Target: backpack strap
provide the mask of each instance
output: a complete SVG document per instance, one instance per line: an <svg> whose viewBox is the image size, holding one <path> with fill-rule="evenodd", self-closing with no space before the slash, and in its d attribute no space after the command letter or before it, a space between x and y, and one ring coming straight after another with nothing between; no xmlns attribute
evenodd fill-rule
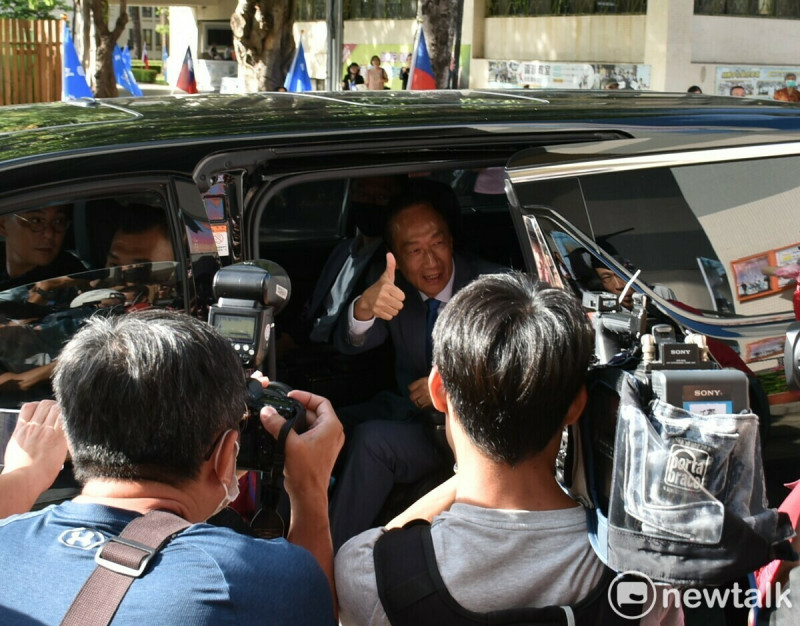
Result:
<svg viewBox="0 0 800 626"><path fill-rule="evenodd" d="M109 624L133 581L142 575L154 556L176 535L191 525L188 521L174 514L164 511L151 511L143 516L137 517L128 524L119 536L110 538L96 551L95 558L97 566L76 596L62 622L62 626L105 625Z"/></svg>
<svg viewBox="0 0 800 626"><path fill-rule="evenodd" d="M454 626L517 624L535 624L545 626L571 626L587 624L602 626L617 624L632 625L638 622L622 618L612 613L608 605L607 590L614 577L613 571L607 569L600 582L584 599L572 606L557 606L509 609L482 613L467 610L452 597L440 575L435 558L429 523L418 519L403 528L386 531L375 544L373 553L379 599L392 626L432 624Z"/></svg>

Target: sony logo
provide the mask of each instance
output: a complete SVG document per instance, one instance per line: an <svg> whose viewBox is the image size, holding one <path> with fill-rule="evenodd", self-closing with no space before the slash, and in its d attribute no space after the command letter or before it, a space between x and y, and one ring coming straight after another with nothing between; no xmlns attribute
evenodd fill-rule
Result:
<svg viewBox="0 0 800 626"><path fill-rule="evenodd" d="M672 352L673 355L690 355L692 354L692 350L690 349L673 349Z"/></svg>
<svg viewBox="0 0 800 626"><path fill-rule="evenodd" d="M694 397L718 397L723 395L723 391L719 389L699 389L694 390Z"/></svg>

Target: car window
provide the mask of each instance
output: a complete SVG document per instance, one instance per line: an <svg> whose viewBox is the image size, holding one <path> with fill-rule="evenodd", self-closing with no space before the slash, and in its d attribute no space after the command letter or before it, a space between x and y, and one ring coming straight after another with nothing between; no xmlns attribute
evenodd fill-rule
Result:
<svg viewBox="0 0 800 626"><path fill-rule="evenodd" d="M340 225L348 183L347 179L315 180L287 186L272 195L263 210L259 229L259 237L262 247L268 250L271 243L280 243L335 238L340 232Z"/></svg>
<svg viewBox="0 0 800 626"><path fill-rule="evenodd" d="M116 315L151 307L183 308L184 287L165 205L160 194L87 195L54 202L17 207L14 211L0 215L0 230L2 234L3 280L0 290L0 405L8 407L22 401L49 395L49 376L60 349L92 314Z"/></svg>
<svg viewBox="0 0 800 626"><path fill-rule="evenodd" d="M595 239L609 254L617 255L632 267L641 269L644 282L669 286L679 301L694 308L721 314L758 315L792 311L786 291L794 285L794 276L783 278L773 275L775 269L793 266L800 257L800 232L797 228L796 207L800 201L800 186L796 174L800 159L790 158L712 164L582 177L581 183Z"/></svg>

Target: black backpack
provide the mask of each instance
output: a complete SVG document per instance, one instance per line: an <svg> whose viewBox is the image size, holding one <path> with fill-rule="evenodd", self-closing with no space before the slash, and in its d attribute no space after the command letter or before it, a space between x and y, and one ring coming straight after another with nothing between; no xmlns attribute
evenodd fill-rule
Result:
<svg viewBox="0 0 800 626"><path fill-rule="evenodd" d="M418 519L402 528L385 532L377 541L374 548L374 561L379 598L386 614L393 626L407 625L466 626L479 624L557 626L630 626L638 624L638 619L623 617L612 609L609 602L609 587L616 582L614 573L607 569L600 583L581 602L568 606L550 606L538 608L514 608L484 613L469 611L457 603L447 589L441 577L436 563L429 524ZM531 562L531 569L537 565Z"/></svg>

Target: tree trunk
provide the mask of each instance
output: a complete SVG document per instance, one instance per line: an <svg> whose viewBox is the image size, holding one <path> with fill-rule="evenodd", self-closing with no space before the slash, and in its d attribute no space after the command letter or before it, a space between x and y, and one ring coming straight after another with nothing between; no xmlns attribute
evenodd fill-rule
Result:
<svg viewBox="0 0 800 626"><path fill-rule="evenodd" d="M165 48L168 52L171 48L169 44L169 28L167 23L167 19L169 11L168 7L160 7L158 10L159 22L160 26L155 29L162 35L162 53ZM164 67L161 72L166 71Z"/></svg>
<svg viewBox="0 0 800 626"><path fill-rule="evenodd" d="M91 0L81 0L82 30L82 66L88 71L90 70L91 52Z"/></svg>
<svg viewBox="0 0 800 626"><path fill-rule="evenodd" d="M230 20L234 38L234 48L239 66L239 72L244 78L245 92L266 91L274 91L283 85L295 52L295 44L292 31L297 0L238 0L237 7Z"/></svg>
<svg viewBox="0 0 800 626"><path fill-rule="evenodd" d="M96 45L95 98L114 97L119 96L113 66L113 57L114 47L123 31L128 20L127 9L127 0L120 0L120 14L116 21L113 31L110 30L106 22L108 13L108 0L92 0L92 16L95 29Z"/></svg>
<svg viewBox="0 0 800 626"><path fill-rule="evenodd" d="M142 57L142 32L139 6L130 6L128 11L132 24L132 45L130 50L132 58L139 59Z"/></svg>
<svg viewBox="0 0 800 626"><path fill-rule="evenodd" d="M437 88L444 89L450 87L450 72L455 36L456 23L459 12L458 4L464 0L420 0L418 10L423 19L423 27L426 39Z"/></svg>

